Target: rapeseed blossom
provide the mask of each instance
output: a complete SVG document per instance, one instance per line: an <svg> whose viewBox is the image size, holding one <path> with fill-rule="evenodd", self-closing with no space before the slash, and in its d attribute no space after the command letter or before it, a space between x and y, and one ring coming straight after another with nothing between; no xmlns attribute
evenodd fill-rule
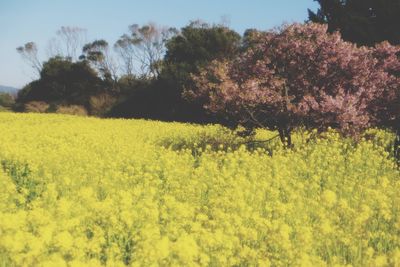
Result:
<svg viewBox="0 0 400 267"><path fill-rule="evenodd" d="M389 132L372 129L367 132L364 139L357 144L331 131L317 138L310 138L316 133L298 132L293 137L295 149L285 150L277 140L255 147L244 147L244 139L219 126L205 126L137 120L106 120L59 115L15 114L0 112L0 266L263 266L400 266L400 174L389 150L393 137ZM259 130L255 137L260 140L272 138L277 133Z"/></svg>

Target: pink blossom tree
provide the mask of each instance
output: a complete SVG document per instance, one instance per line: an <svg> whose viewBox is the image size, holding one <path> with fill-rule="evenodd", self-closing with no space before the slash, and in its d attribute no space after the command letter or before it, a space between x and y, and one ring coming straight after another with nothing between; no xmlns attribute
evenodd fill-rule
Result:
<svg viewBox="0 0 400 267"><path fill-rule="evenodd" d="M370 106L385 94L391 94L388 85L394 88L398 83L389 72L393 64L395 49L386 43L375 48L360 47L342 40L339 33L327 34L327 26L312 23L308 24L294 24L259 35L256 43L232 61L215 61L198 75L192 76L194 87L186 89L185 96L194 101L200 101L208 111L226 116L249 129L260 127L279 131L281 139L287 146L291 147L291 132L297 127L301 126L323 130L329 127L337 129L343 134L357 137L362 130L376 123L380 120L376 115L381 110ZM383 57L388 49L391 54L387 58Z"/></svg>
<svg viewBox="0 0 400 267"><path fill-rule="evenodd" d="M371 107L373 109L375 122L376 125L391 129L396 133L396 137L394 145L394 153L398 160L400 160L400 46L393 46L386 42L376 45L373 51L374 56L378 61L377 68L379 68L387 75L386 80L386 85L383 89L380 96L373 100Z"/></svg>

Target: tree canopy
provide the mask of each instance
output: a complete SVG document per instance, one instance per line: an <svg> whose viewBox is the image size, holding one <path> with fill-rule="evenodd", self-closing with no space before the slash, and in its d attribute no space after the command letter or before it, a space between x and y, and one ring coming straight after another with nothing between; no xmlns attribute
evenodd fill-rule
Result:
<svg viewBox="0 0 400 267"><path fill-rule="evenodd" d="M43 101L48 103L67 104L77 104L87 106L90 96L105 90L102 85L102 80L98 78L97 74L86 61L72 62L71 60L60 57L54 57L45 62L40 73L40 79L37 80L31 83L21 90L18 95L18 102L23 103L31 101Z"/></svg>
<svg viewBox="0 0 400 267"><path fill-rule="evenodd" d="M270 31L258 36L258 43L232 60L216 60L197 75L192 75L194 86L185 93L187 98L203 103L204 107L211 112L229 117L229 121L234 121L250 129L260 127L279 131L282 140L291 146L290 135L292 130L299 126L324 130L330 126L347 135L356 136L363 130L379 121L378 114L382 114L382 107L377 104L378 98L389 107L391 102L396 107L394 97L399 91L399 82L394 72L400 70L396 54L400 50L387 43L376 48L358 47L354 44L342 40L339 33L327 34L327 25L311 24L295 24L286 26L277 31Z"/></svg>
<svg viewBox="0 0 400 267"><path fill-rule="evenodd" d="M362 45L372 46L376 43L384 41L389 41L392 45L400 44L400 1L396 0L314 0L319 3L320 7L317 12L309 11L309 17L310 21L320 23L327 23L329 32L338 30L342 33L343 39L349 41Z"/></svg>

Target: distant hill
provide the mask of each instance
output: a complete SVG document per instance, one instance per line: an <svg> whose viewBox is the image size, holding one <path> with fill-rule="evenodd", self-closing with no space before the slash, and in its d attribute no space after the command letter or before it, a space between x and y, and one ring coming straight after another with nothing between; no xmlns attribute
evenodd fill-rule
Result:
<svg viewBox="0 0 400 267"><path fill-rule="evenodd" d="M16 95L18 93L19 89L17 88L12 87L8 86L4 86L0 85L0 92L7 93L14 95Z"/></svg>

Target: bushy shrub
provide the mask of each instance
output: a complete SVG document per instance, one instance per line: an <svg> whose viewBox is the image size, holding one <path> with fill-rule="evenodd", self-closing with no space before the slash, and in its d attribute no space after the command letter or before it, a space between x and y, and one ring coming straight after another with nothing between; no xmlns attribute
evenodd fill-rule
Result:
<svg viewBox="0 0 400 267"><path fill-rule="evenodd" d="M87 116L88 114L88 113L84 106L76 105L61 105L56 108L56 113L63 114L75 115L82 116Z"/></svg>
<svg viewBox="0 0 400 267"><path fill-rule="evenodd" d="M31 101L43 101L49 103L65 103L71 105L87 105L89 101L90 96L106 91L105 84L97 75L96 71L92 69L88 62L84 61L74 62L67 58L57 57L53 57L44 63L39 79L31 82L22 89L18 94L17 102L24 104Z"/></svg>
<svg viewBox="0 0 400 267"><path fill-rule="evenodd" d="M0 107L10 108L14 105L15 101L14 97L11 94L7 93L1 93L0 91Z"/></svg>
<svg viewBox="0 0 400 267"><path fill-rule="evenodd" d="M91 115L99 116L103 116L109 112L116 102L117 100L115 97L109 94L105 93L97 95L91 96L89 100L90 111Z"/></svg>
<svg viewBox="0 0 400 267"><path fill-rule="evenodd" d="M43 113L47 112L48 109L50 105L47 103L43 101L30 101L24 105L24 110L27 112L39 113Z"/></svg>

